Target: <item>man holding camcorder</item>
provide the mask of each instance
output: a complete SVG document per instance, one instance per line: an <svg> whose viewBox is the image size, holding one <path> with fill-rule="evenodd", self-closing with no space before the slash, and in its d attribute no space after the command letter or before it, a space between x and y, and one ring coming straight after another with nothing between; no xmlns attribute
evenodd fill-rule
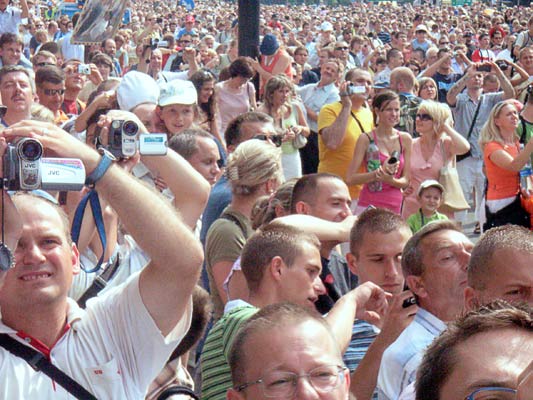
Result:
<svg viewBox="0 0 533 400"><path fill-rule="evenodd" d="M68 218L58 206L44 198L25 193L18 193L12 197L2 191L4 243L14 252L14 267L3 273L4 282L0 292L1 321L0 334L0 398L13 399L44 398L71 399L71 393L86 393L85 398L111 399L141 399L149 384L162 368L171 353L188 329L191 315L190 295L197 280L202 259L202 250L192 233L173 209L162 197L133 178L111 160L107 152L93 150L52 124L33 121L24 121L8 127L0 135L0 156L4 155L7 143L26 138L38 139L46 153L81 160L87 173L86 183L96 187L100 196L110 204L124 223L128 231L151 258L150 264L141 272L133 275L126 283L105 295L89 301L85 312L66 296L74 275L80 272L79 253L70 238ZM14 354L3 345L11 340L33 355L31 359L38 369L50 364L72 379L68 385L62 379L50 378L46 372L36 370L24 359ZM134 163L136 156L126 162Z"/></svg>

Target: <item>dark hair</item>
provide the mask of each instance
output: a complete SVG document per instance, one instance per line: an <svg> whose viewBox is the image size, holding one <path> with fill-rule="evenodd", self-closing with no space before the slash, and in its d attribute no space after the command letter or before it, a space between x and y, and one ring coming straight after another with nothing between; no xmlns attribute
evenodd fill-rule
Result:
<svg viewBox="0 0 533 400"><path fill-rule="evenodd" d="M47 51L55 55L55 56L59 55L59 47L57 43L52 41L45 43L41 46L39 51L41 52L43 51Z"/></svg>
<svg viewBox="0 0 533 400"><path fill-rule="evenodd" d="M167 146L179 154L185 159L188 160L195 154L200 150L197 143L197 137L201 137L210 138L214 140L213 136L208 132L202 129L198 128L191 128L184 130L181 134L172 136L169 141Z"/></svg>
<svg viewBox="0 0 533 400"><path fill-rule="evenodd" d="M113 61L110 56L104 53L100 52L97 52L92 55L91 59L91 63L95 64L96 65L102 65L100 64L106 65L111 68L112 71L113 67Z"/></svg>
<svg viewBox="0 0 533 400"><path fill-rule="evenodd" d="M395 48L392 48L387 51L386 56L387 63L390 62L391 59L400 55L403 53L401 51Z"/></svg>
<svg viewBox="0 0 533 400"><path fill-rule="evenodd" d="M374 120L374 124L377 126L379 122L377 119L377 115L376 110L380 111L392 101L399 100L399 96L397 93L390 90L387 90L382 92L375 97L372 102L372 111Z"/></svg>
<svg viewBox="0 0 533 400"><path fill-rule="evenodd" d="M47 82L54 84L62 84L65 80L65 73L59 67L55 66L45 66L39 69L38 69L35 75L35 82L37 87L41 87L43 83Z"/></svg>
<svg viewBox="0 0 533 400"><path fill-rule="evenodd" d="M301 201L305 202L312 205L318 194L318 185L321 180L328 179L334 179L343 180L338 176L333 174L327 173L315 173L302 176L296 183L293 190L291 204L291 213L296 213L296 204Z"/></svg>
<svg viewBox="0 0 533 400"><path fill-rule="evenodd" d="M457 351L458 346L478 334L498 330L511 329L528 333L533 333L533 311L531 307L525 304L521 305L513 305L501 300L497 300L489 304L466 314L452 322L447 328L427 349L421 364L418 369L416 380L416 400L439 400L442 387L450 376L459 361ZM483 361L479 360L480 366Z"/></svg>
<svg viewBox="0 0 533 400"><path fill-rule="evenodd" d="M239 57L230 64L229 69L230 77L232 78L236 77L251 78L254 76L254 71L247 59L243 57Z"/></svg>
<svg viewBox="0 0 533 400"><path fill-rule="evenodd" d="M9 66L5 66L1 68L0 69L0 83L1 83L4 77L8 74L18 72L24 73L28 78L30 84L31 86L32 80L32 79L28 71L24 67L16 65L13 65Z"/></svg>
<svg viewBox="0 0 533 400"><path fill-rule="evenodd" d="M235 146L241 143L241 126L246 123L272 123L273 119L268 115L261 112L254 111L252 112L248 112L241 114L230 121L227 127L224 135L227 146L233 145Z"/></svg>
<svg viewBox="0 0 533 400"><path fill-rule="evenodd" d="M8 32L4 32L0 37L0 48L2 48L4 44L16 43L19 44L22 48L24 47L24 43L22 39L19 35L12 33Z"/></svg>
<svg viewBox="0 0 533 400"><path fill-rule="evenodd" d="M191 76L190 80L195 87L198 95L198 105L201 110L206 113L208 122L210 122L214 120L216 112L216 97L214 92L210 97L207 103L200 103L200 93L203 87L206 82L216 82L216 78L214 74L210 71L205 69L200 69Z"/></svg>

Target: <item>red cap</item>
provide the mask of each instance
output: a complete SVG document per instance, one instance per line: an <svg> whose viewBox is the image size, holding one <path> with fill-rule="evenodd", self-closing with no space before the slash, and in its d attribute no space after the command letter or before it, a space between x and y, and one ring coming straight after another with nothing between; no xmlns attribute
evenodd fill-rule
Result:
<svg viewBox="0 0 533 400"><path fill-rule="evenodd" d="M190 22L194 23L195 21L195 20L194 16L190 15L187 15L185 19L186 24L187 23Z"/></svg>

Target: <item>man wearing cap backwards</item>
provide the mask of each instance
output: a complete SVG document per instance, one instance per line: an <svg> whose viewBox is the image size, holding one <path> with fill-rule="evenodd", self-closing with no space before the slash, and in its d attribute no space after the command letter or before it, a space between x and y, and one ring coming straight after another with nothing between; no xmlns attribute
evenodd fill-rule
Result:
<svg viewBox="0 0 533 400"><path fill-rule="evenodd" d="M412 50L421 49L425 52L432 45L431 41L427 39L428 33L427 27L425 25L421 24L416 26L415 31L415 38L411 43Z"/></svg>
<svg viewBox="0 0 533 400"><path fill-rule="evenodd" d="M285 74L291 81L292 77L292 72L291 63L292 59L284 49L281 49L277 38L274 34L266 34L264 37L260 47L261 57L260 62L248 57L252 67L260 76L260 94L261 96L267 81L273 76L279 74Z"/></svg>

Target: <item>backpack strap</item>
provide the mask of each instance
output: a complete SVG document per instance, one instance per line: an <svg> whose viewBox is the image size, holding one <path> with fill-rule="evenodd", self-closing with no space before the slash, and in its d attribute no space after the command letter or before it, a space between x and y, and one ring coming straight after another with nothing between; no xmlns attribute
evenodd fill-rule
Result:
<svg viewBox="0 0 533 400"><path fill-rule="evenodd" d="M228 213L224 213L219 217L221 218L232 222L236 225L238 226L242 233L244 238L247 239L248 236L247 233L246 227L242 225L241 221L233 215Z"/></svg>
<svg viewBox="0 0 533 400"><path fill-rule="evenodd" d="M23 359L37 372L42 372L56 382L70 393L76 398L80 400L97 400L97 398L90 393L78 383L71 378L66 374L55 366L41 353L28 346L24 345L6 334L0 334L0 346L7 350L12 354Z"/></svg>

